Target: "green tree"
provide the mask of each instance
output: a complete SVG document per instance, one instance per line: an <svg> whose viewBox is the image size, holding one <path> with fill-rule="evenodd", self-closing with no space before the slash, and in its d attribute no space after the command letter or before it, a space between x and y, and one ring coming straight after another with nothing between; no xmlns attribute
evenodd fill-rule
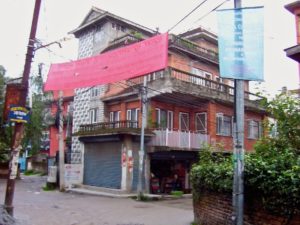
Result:
<svg viewBox="0 0 300 225"><path fill-rule="evenodd" d="M289 95L283 94L276 96L273 100L263 103L267 111L273 118L273 122L266 122L265 129L270 132L276 130L275 135L264 137L255 144L255 153L247 153L245 156L245 169L244 178L246 199L251 199L251 196L261 200L264 207L272 213L284 215L290 218L296 214L300 215L300 130L300 117L299 113L300 105L299 99ZM232 192L233 169L232 156L213 153L213 150L208 149L200 154L200 162L193 167L191 176L195 197L201 197L202 190L209 190L225 192Z"/></svg>
<svg viewBox="0 0 300 225"><path fill-rule="evenodd" d="M3 116L4 105L5 95L4 96L5 88L5 82L7 78L5 76L6 71L4 67L1 64L0 66L0 161L6 161L8 157L7 150L8 152L10 138L7 136L10 134L10 130L12 129L6 128L4 127L3 120L2 116Z"/></svg>
<svg viewBox="0 0 300 225"><path fill-rule="evenodd" d="M274 122L268 122L267 127L268 131L275 131L275 135L271 138L264 139L266 146L266 143L279 150L282 149L290 148L299 154L300 152L300 103L299 98L292 95L284 94L280 94L270 101L265 103L264 105L270 115L274 118Z"/></svg>
<svg viewBox="0 0 300 225"><path fill-rule="evenodd" d="M40 150L42 135L43 130L47 127L45 125L43 122L43 114L45 107L44 94L42 90L43 86L43 81L41 76L36 76L31 78L31 85L30 87L33 93L32 94L32 106L31 111L30 120L25 126L25 134L22 143L23 149L24 149L29 145L31 145L31 149L30 154L33 155L39 152Z"/></svg>
<svg viewBox="0 0 300 225"><path fill-rule="evenodd" d="M5 95L4 97L5 83L5 79L6 81L5 76L6 71L5 69L1 64L0 67L0 121L1 125L3 123L2 118L4 105Z"/></svg>

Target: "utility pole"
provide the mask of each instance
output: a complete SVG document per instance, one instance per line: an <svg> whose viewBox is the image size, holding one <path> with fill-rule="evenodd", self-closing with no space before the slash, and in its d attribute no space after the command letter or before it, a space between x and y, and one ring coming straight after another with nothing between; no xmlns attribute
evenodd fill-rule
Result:
<svg viewBox="0 0 300 225"><path fill-rule="evenodd" d="M233 216L232 218L235 225L243 225L244 203L244 80L235 79L235 87L234 104L235 110L234 123L235 133L234 138L235 136L234 149L234 171L233 192ZM234 0L234 8L238 9L242 7L241 0ZM236 20L236 18L234 22L236 27L242 27L242 19ZM242 46L238 46L242 49L244 44L239 44ZM242 40L242 34L238 34Z"/></svg>
<svg viewBox="0 0 300 225"><path fill-rule="evenodd" d="M147 100L147 76L144 76L143 85L141 92L142 112L142 117L141 136L140 144L139 159L139 167L137 191L138 191L138 200L141 200L141 196L143 195L143 182L144 174L143 176L144 168L144 157L145 153L144 146L144 132L146 124L146 113L147 106L146 108Z"/></svg>
<svg viewBox="0 0 300 225"><path fill-rule="evenodd" d="M21 143L24 133L24 123L16 123L12 141L10 162L9 167L9 171L8 175L6 191L5 200L4 206L7 212L13 217L13 201L15 186L16 173L18 165L18 161L19 153L21 149ZM34 56L34 46L37 27L40 8L41 0L36 0L35 5L32 22L28 45L27 46L27 51L24 68L22 80L22 90L20 90L21 94L19 102L19 106L26 107L26 100L28 92L28 82L30 73L31 65L32 60Z"/></svg>
<svg viewBox="0 0 300 225"><path fill-rule="evenodd" d="M58 106L59 114L59 183L60 191L64 191L65 190L64 173L64 157L64 149L63 130L63 91L60 90L59 93L59 102Z"/></svg>

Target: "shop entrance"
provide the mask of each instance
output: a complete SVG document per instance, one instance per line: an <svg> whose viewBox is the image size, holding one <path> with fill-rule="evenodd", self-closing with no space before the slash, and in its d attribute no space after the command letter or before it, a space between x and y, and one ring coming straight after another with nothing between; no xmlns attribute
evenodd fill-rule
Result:
<svg viewBox="0 0 300 225"><path fill-rule="evenodd" d="M191 188L189 178L190 171L192 164L196 162L198 158L198 154L199 153L195 152L169 151L171 152L156 152L151 154L151 174L150 187L151 193L156 194L160 193L169 194L173 191L181 191L184 193L191 193Z"/></svg>

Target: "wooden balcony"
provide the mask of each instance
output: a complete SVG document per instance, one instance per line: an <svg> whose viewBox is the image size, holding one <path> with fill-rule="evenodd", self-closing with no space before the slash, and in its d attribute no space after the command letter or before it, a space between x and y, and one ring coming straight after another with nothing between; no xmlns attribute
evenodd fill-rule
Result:
<svg viewBox="0 0 300 225"><path fill-rule="evenodd" d="M165 147L178 149L191 150L199 150L203 148L206 144L209 144L209 135L205 134L188 131L180 131L164 129L165 130L154 130L155 135L148 144L150 146L161 147Z"/></svg>

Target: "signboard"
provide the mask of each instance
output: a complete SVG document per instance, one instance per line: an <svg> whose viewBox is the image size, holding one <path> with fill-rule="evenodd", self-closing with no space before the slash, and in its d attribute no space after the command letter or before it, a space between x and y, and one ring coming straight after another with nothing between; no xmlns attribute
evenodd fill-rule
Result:
<svg viewBox="0 0 300 225"><path fill-rule="evenodd" d="M82 165L80 164L65 164L64 175L65 173L65 185L68 186L72 185L73 184L78 184L82 183Z"/></svg>
<svg viewBox="0 0 300 225"><path fill-rule="evenodd" d="M22 94L22 85L17 83L10 83L12 84L7 84L6 89L5 102L4 106L4 110L3 115L4 121L7 121L8 119L8 115L10 110L10 106L19 104L20 97Z"/></svg>
<svg viewBox="0 0 300 225"><path fill-rule="evenodd" d="M250 80L263 81L263 52L264 48L263 43L263 7L252 7L250 8L243 8L223 10L218 10L218 41L219 53L220 77L227 78L245 80Z"/></svg>
<svg viewBox="0 0 300 225"><path fill-rule="evenodd" d="M15 151L13 153L12 159L10 163L10 169L11 171L9 179L16 179L18 171L18 164L20 149L15 149Z"/></svg>
<svg viewBox="0 0 300 225"><path fill-rule="evenodd" d="M29 121L30 115L30 109L26 107L16 106L11 106L10 109L9 113L8 118L11 122L23 123L27 123Z"/></svg>

